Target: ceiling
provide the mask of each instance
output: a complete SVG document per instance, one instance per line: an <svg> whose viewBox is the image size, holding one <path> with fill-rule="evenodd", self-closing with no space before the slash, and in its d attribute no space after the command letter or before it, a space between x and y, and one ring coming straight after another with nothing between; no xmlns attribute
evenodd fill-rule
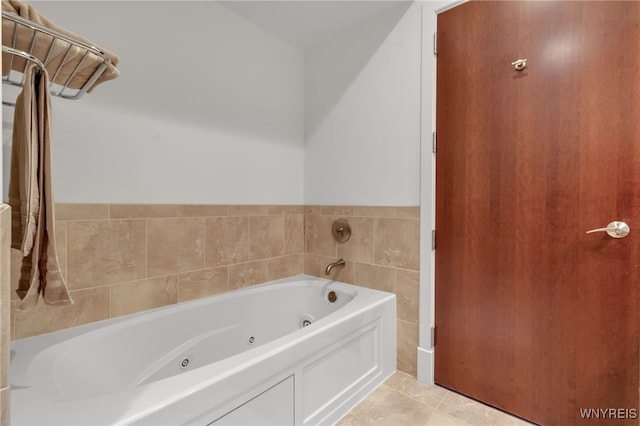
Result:
<svg viewBox="0 0 640 426"><path fill-rule="evenodd" d="M219 1L222 5L270 33L301 50L306 50L321 42L332 38L347 31L352 27L360 23L392 9L405 7L414 0L301 0L293 1L264 0L260 1Z"/></svg>

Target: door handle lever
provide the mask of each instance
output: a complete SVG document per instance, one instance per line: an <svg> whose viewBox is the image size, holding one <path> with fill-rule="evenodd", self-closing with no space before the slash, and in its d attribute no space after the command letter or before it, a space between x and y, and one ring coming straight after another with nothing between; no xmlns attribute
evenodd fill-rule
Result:
<svg viewBox="0 0 640 426"><path fill-rule="evenodd" d="M586 232L587 234L599 232L606 232L610 236L614 238L624 238L629 234L630 230L629 226L625 223L620 221L614 221L610 223L605 227L601 228L593 229Z"/></svg>
<svg viewBox="0 0 640 426"><path fill-rule="evenodd" d="M615 231L619 228L616 226L609 226L611 227L599 228L590 230L585 233L589 234L591 233L602 232Z"/></svg>

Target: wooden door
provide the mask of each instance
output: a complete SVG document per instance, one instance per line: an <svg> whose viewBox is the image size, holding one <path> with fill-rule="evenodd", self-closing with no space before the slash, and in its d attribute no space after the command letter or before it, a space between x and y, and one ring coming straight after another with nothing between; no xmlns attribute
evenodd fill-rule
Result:
<svg viewBox="0 0 640 426"><path fill-rule="evenodd" d="M435 318L436 324L435 381L439 384L542 425L638 425L639 394L640 136L640 2L523 1L469 2L438 15L437 100ZM625 238L615 239L602 232L586 234L587 230L604 227L614 220L627 222L632 232ZM518 72L511 63L518 59L527 59L527 68Z"/></svg>

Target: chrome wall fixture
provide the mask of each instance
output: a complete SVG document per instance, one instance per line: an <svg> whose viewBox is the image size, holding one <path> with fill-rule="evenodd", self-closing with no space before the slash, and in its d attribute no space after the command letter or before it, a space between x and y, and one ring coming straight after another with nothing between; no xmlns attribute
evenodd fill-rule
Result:
<svg viewBox="0 0 640 426"><path fill-rule="evenodd" d="M3 59L7 64L3 71L9 70L2 78L2 83L22 88L27 63L18 62L17 57L36 63L40 68L49 71L51 95L68 99L78 99L88 91L105 72L112 63L111 56L94 46L52 29L36 23L10 12L2 10L3 43ZM16 106L11 102L3 102L4 106ZM53 54L59 50L65 53ZM42 57L36 56L37 51Z"/></svg>
<svg viewBox="0 0 640 426"><path fill-rule="evenodd" d="M345 260L341 258L335 262L329 263L325 269L325 275L330 275L331 271L335 268L344 268L346 264Z"/></svg>
<svg viewBox="0 0 640 426"><path fill-rule="evenodd" d="M349 222L345 219L341 218L334 221L332 227L332 234L335 240L339 243L344 243L348 241L351 235L351 228Z"/></svg>

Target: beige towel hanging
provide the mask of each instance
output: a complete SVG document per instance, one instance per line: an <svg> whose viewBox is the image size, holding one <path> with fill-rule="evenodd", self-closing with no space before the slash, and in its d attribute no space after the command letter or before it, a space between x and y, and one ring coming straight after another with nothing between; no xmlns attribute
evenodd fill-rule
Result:
<svg viewBox="0 0 640 426"><path fill-rule="evenodd" d="M41 293L46 304L59 305L73 303L68 291L65 280L60 271L55 244L53 197L52 193L50 105L49 79L46 70L42 70L35 65L30 65L25 73L23 90L16 100L12 143L11 173L9 187L9 203L12 208L12 247L19 249L23 257L17 293L22 300L17 304L16 311L26 311L36 304Z"/></svg>

